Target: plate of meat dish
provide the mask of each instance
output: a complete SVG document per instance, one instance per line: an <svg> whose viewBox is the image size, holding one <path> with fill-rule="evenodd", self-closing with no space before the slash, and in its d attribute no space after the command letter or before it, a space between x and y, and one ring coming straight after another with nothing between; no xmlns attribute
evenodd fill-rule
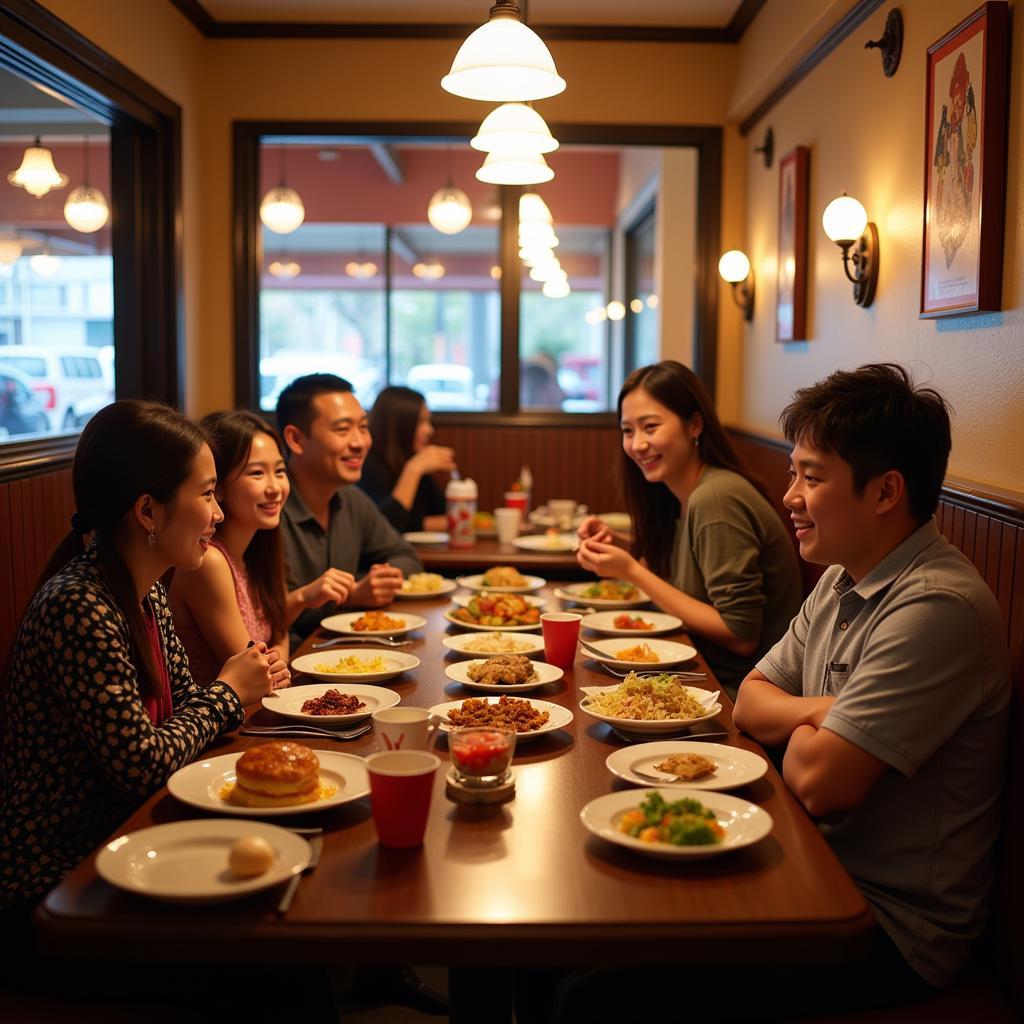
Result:
<svg viewBox="0 0 1024 1024"><path fill-rule="evenodd" d="M336 685L349 682L364 683L379 682L393 678L420 665L420 659L413 655L393 650L372 648L342 648L304 655L292 660L291 666L294 671L303 673ZM308 686L300 686L296 690L307 690ZM284 693L288 688L274 692Z"/></svg>
<svg viewBox="0 0 1024 1024"><path fill-rule="evenodd" d="M572 712L560 705L538 699L520 698L503 694L499 697L466 698L465 700L438 704L429 709L432 714L436 714L442 719L441 730L447 732L454 725L502 725L515 730L517 734L517 745L534 738L567 727L573 720Z"/></svg>
<svg viewBox="0 0 1024 1024"><path fill-rule="evenodd" d="M636 636L650 636L678 631L682 628L682 621L675 616L656 612L605 611L588 614L582 618L581 626L607 636L617 637Z"/></svg>
<svg viewBox="0 0 1024 1024"><path fill-rule="evenodd" d="M488 591L494 593L527 593L541 589L547 582L541 577L521 574L516 568L508 566L495 566L480 574L457 577L457 583L461 586L473 591Z"/></svg>
<svg viewBox="0 0 1024 1024"><path fill-rule="evenodd" d="M602 579L587 583L567 584L555 590L555 595L563 600L578 604L587 604L599 609L620 609L636 607L647 603L651 600L646 593L634 585L626 581L610 579Z"/></svg>
<svg viewBox="0 0 1024 1024"><path fill-rule="evenodd" d="M312 724L331 726L355 722L368 717L375 711L392 707L399 703L400 697L395 691L377 686L358 684L319 683L283 688L263 697L262 704L266 709L289 718Z"/></svg>
<svg viewBox="0 0 1024 1024"><path fill-rule="evenodd" d="M445 667L446 676L468 688L488 692L524 692L535 689L562 678L564 673L561 668L542 662L532 661L523 655L513 654L501 654L486 659L452 663Z"/></svg>
<svg viewBox="0 0 1024 1024"><path fill-rule="evenodd" d="M765 774L768 766L766 760L755 753L739 747L703 741L665 740L621 748L608 755L606 766L612 774L635 785L650 787L653 783L665 788L681 787L720 791L732 789L754 782Z"/></svg>
<svg viewBox="0 0 1024 1024"><path fill-rule="evenodd" d="M322 627L333 632L357 636L398 636L426 626L426 619L420 616L406 613L394 614L378 610L369 610L361 612L338 614L326 617L320 623Z"/></svg>

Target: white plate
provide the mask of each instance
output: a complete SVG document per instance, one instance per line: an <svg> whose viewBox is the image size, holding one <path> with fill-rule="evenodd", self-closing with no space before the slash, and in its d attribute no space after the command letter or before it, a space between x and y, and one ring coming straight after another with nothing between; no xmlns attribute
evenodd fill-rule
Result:
<svg viewBox="0 0 1024 1024"><path fill-rule="evenodd" d="M425 591L399 590L394 593L394 598L413 600L413 599L428 600L449 594L455 590L457 585L455 581L448 579L443 579L441 587L437 590Z"/></svg>
<svg viewBox="0 0 1024 1024"><path fill-rule="evenodd" d="M478 659L494 656L490 653L470 650L467 645L480 638L471 632L470 634L458 634L442 637L443 646L464 656ZM506 653L512 653L521 654L528 657L543 652L544 648L542 636L534 634L520 634L515 637L517 642L527 645L524 649Z"/></svg>
<svg viewBox="0 0 1024 1024"><path fill-rule="evenodd" d="M662 794L670 803L687 796L696 799L713 811L726 834L721 843L707 846L676 846L665 843L646 843L618 830L618 821L625 812L638 806L654 789L641 790L624 790L606 794L589 802L580 812L580 820L588 830L601 838L648 856L667 859L699 859L726 853L758 842L770 833L773 825L770 815L760 807L747 801L718 793L688 789L672 789L670 793Z"/></svg>
<svg viewBox="0 0 1024 1024"><path fill-rule="evenodd" d="M633 670L647 673L656 672L692 659L696 656L696 650L691 646L670 641L637 637L631 634L628 638L622 639L600 640L588 641L588 647L604 652L603 656L594 653L588 649L583 651L584 655L618 670ZM659 657L657 662L623 660L617 656L621 650L645 644ZM635 643L629 643L629 639L635 639Z"/></svg>
<svg viewBox="0 0 1024 1024"><path fill-rule="evenodd" d="M582 583L568 585L558 588L554 592L556 596L563 600L579 604L584 604L603 609L621 609L632 608L649 603L650 599L648 595L637 587L636 597L629 599L611 599L595 598L584 596L582 592L593 585L593 583Z"/></svg>
<svg viewBox="0 0 1024 1024"><path fill-rule="evenodd" d="M178 770L168 779L167 786L170 793L181 802L203 810L244 817L274 817L313 813L342 805L369 794L369 781L364 759L350 754L324 750L316 750L320 765L321 783L336 787L334 794L310 803L281 807L252 808L230 803L220 797L222 789L236 781L235 766L241 752L222 755L193 763Z"/></svg>
<svg viewBox="0 0 1024 1024"><path fill-rule="evenodd" d="M518 586L506 586L490 587L483 584L484 574L457 577L456 582L462 587L475 591L483 591L491 593L517 593L524 594L541 589L546 583L545 579L535 576L527 575L523 577L525 581L524 585Z"/></svg>
<svg viewBox="0 0 1024 1024"><path fill-rule="evenodd" d="M161 900L181 902L212 902L237 898L278 885L304 869L310 861L310 846L305 839L283 828L262 822L228 819L200 819L157 825L118 837L103 847L96 857L96 872L109 884L129 892ZM230 850L239 839L252 836L264 838L275 851L276 859L267 871L255 877L238 877L227 868Z"/></svg>
<svg viewBox="0 0 1024 1024"><path fill-rule="evenodd" d="M329 616L322 620L320 625L330 631L346 635L371 637L378 636L398 636L424 627L427 620L421 616L405 613L393 613L389 611L383 612L390 618L403 623L400 627L380 630L355 630L352 624L362 617L367 612L361 611Z"/></svg>
<svg viewBox="0 0 1024 1024"><path fill-rule="evenodd" d="M564 728L574 720L572 712L560 705L538 699L520 698L528 701L536 710L549 712L548 722L539 729L528 732L517 732L516 741L517 745L548 733ZM440 729L448 733L452 727L448 719L448 714L452 709L461 708L463 700L438 704L428 710L442 718ZM495 705L500 698L496 696L478 698Z"/></svg>
<svg viewBox="0 0 1024 1024"><path fill-rule="evenodd" d="M693 724L711 719L722 712L722 706L717 701L710 706L707 714L696 718L647 720L617 717L601 713L589 707L589 698L597 694L614 692L618 686L594 687L588 686L580 688L583 695L579 707L582 712L623 732L638 735L654 735L677 732ZM709 691L688 685L684 688L698 699L708 695Z"/></svg>
<svg viewBox="0 0 1024 1024"><path fill-rule="evenodd" d="M529 522L539 527L548 528L561 525L561 519L556 520L556 517L552 515L545 505L529 513L528 518ZM571 525L572 529L576 529L583 522L586 517L587 513L582 513L576 512L571 519Z"/></svg>
<svg viewBox="0 0 1024 1024"><path fill-rule="evenodd" d="M471 623L453 617L452 609L447 609L443 616L447 621L458 627L469 630L503 632L523 632L540 630L540 622L534 624L512 625L495 626Z"/></svg>
<svg viewBox="0 0 1024 1024"><path fill-rule="evenodd" d="M654 785L664 788L681 788L720 791L732 789L755 781L765 774L768 766L765 759L754 753L738 747L701 741L670 740L645 743L618 749L607 757L606 766L612 774L631 783L647 787ZM671 781L673 777L653 767L668 756L694 752L714 760L716 764L715 772L699 779L686 782ZM661 782L637 774L636 768L663 777Z"/></svg>
<svg viewBox="0 0 1024 1024"><path fill-rule="evenodd" d="M343 684L351 691L350 683L374 683L393 678L420 665L420 659L413 655L389 649L369 647L331 648L314 654L303 655L291 661L291 667L295 670L329 682L336 687ZM338 673L318 671L315 666L322 664L337 664L344 658L350 656L365 659L382 657L386 668L378 672ZM295 690L307 690L307 686L298 686ZM274 691L283 694L286 690Z"/></svg>
<svg viewBox="0 0 1024 1024"><path fill-rule="evenodd" d="M570 552L574 550L578 541L576 534L572 533L562 533L557 536L539 535L530 535L513 538L512 542L513 546L524 550L546 552Z"/></svg>
<svg viewBox="0 0 1024 1024"><path fill-rule="evenodd" d="M508 592L494 591L489 589L471 593L456 593L451 599L453 603L466 608L473 599L486 596L493 596L498 597L507 596ZM544 608L547 603L546 599L526 593L519 593L515 596L521 597L528 605L538 608ZM540 628L538 623L536 628Z"/></svg>
<svg viewBox="0 0 1024 1024"><path fill-rule="evenodd" d="M312 724L327 726L355 722L368 717L375 711L392 707L400 702L400 696L393 690L369 685L333 682L301 685L279 689L261 699L265 708L283 716ZM366 706L355 713L336 715L314 715L301 712L304 701L321 697L328 689L338 689L347 694L359 697ZM295 660L300 662L305 658L324 660L318 655L307 655ZM333 657L338 652L328 652L328 658Z"/></svg>
<svg viewBox="0 0 1024 1024"><path fill-rule="evenodd" d="M474 681L468 675L469 667L483 663L488 659L484 657L473 660L450 664L445 667L445 675L469 689L485 692L506 693L526 692L556 681L562 678L564 674L561 668L542 662L531 662L537 676L535 680L520 684L506 684L490 685Z"/></svg>
<svg viewBox="0 0 1024 1024"><path fill-rule="evenodd" d="M607 512L598 514L598 518L611 529L626 533L631 532L632 526L632 520L628 513L622 512Z"/></svg>
<svg viewBox="0 0 1024 1024"><path fill-rule="evenodd" d="M583 627L611 637L635 637L639 639L680 630L682 626L681 619L668 614L643 611L638 613L618 611L606 611L587 614L580 623ZM614 620L624 613L633 618L639 618L654 627L649 629L634 629L615 627Z"/></svg>
<svg viewBox="0 0 1024 1024"><path fill-rule="evenodd" d="M403 534L404 539L413 544L429 545L434 544L447 544L449 540L449 536L447 532L423 531L411 531Z"/></svg>

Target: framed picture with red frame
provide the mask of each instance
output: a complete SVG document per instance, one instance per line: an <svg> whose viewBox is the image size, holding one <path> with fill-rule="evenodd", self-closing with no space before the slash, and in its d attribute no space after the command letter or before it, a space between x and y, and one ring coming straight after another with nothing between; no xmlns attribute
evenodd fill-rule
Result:
<svg viewBox="0 0 1024 1024"><path fill-rule="evenodd" d="M776 340L783 343L807 338L807 260L808 238L808 178L810 150L806 147L798 146L780 160L778 252L776 318Z"/></svg>
<svg viewBox="0 0 1024 1024"><path fill-rule="evenodd" d="M926 318L994 311L1001 309L1007 136L1009 61L1008 3L994 1L985 3L927 50L925 170L920 317Z"/></svg>

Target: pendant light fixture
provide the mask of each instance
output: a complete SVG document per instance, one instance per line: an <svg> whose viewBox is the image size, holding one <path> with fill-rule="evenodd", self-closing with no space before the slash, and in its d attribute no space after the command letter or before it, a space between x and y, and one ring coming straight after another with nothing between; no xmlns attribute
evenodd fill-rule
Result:
<svg viewBox="0 0 1024 1024"><path fill-rule="evenodd" d="M470 99L499 102L537 100L560 94L567 85L557 73L554 62L547 47L537 35L523 23L523 16L516 0L497 0L491 8L489 21L475 30L459 48L449 72L441 81L442 88L455 95Z"/></svg>
<svg viewBox="0 0 1024 1024"><path fill-rule="evenodd" d="M520 230L526 223L545 223L549 225L553 225L553 218L550 210L546 203L540 195L533 191L526 191L519 198L519 218Z"/></svg>
<svg viewBox="0 0 1024 1024"><path fill-rule="evenodd" d="M350 277L357 279L370 279L376 276L378 269L377 264L370 260L365 259L361 254L357 260L349 261L345 266L345 273Z"/></svg>
<svg viewBox="0 0 1024 1024"><path fill-rule="evenodd" d="M541 290L544 296L551 298L563 298L569 295L571 290L567 278L555 278L544 282Z"/></svg>
<svg viewBox="0 0 1024 1024"><path fill-rule="evenodd" d="M446 268L437 260L433 258L421 261L413 265L412 270L413 274L419 278L427 280L437 280L443 277L446 272Z"/></svg>
<svg viewBox="0 0 1024 1024"><path fill-rule="evenodd" d="M554 171L549 167L541 153L507 153L501 151L488 153L483 165L476 171L476 178L481 181L492 184L521 185L540 184L551 180L554 176Z"/></svg>
<svg viewBox="0 0 1024 1024"><path fill-rule="evenodd" d="M38 199L52 190L65 187L69 181L68 176L60 172L55 168L51 151L42 147L40 137L36 136L34 144L25 150L21 164L18 169L7 175L8 183L23 189Z"/></svg>
<svg viewBox="0 0 1024 1024"><path fill-rule="evenodd" d="M90 185L88 136L84 136L84 185L75 188L69 195L64 206L65 221L75 230L84 233L91 233L97 231L105 225L109 218L109 206L102 191Z"/></svg>
<svg viewBox="0 0 1024 1024"><path fill-rule="evenodd" d="M23 244L19 238L14 238L0 239L0 265L5 266L11 266L21 257L23 249Z"/></svg>
<svg viewBox="0 0 1024 1024"><path fill-rule="evenodd" d="M51 255L49 244L47 242L42 253L38 253L30 257L29 264L32 271L41 276L46 277L50 277L57 273L60 268L62 261L59 257Z"/></svg>
<svg viewBox="0 0 1024 1024"><path fill-rule="evenodd" d="M447 184L432 195L428 206L427 217L431 225L440 232L447 235L454 235L465 229L471 223L473 212L471 203L465 192L453 185L451 146L447 148Z"/></svg>
<svg viewBox="0 0 1024 1024"><path fill-rule="evenodd" d="M298 276L301 272L301 265L293 259L290 259L286 251L283 249L279 256L269 264L268 271L271 275L283 280L288 280Z"/></svg>
<svg viewBox="0 0 1024 1024"><path fill-rule="evenodd" d="M531 153L549 153L557 149L560 143L553 137L543 118L531 107L523 103L504 103L485 117L470 145L475 149L485 152L501 151Z"/></svg>
<svg viewBox="0 0 1024 1024"><path fill-rule="evenodd" d="M288 234L297 229L305 220L305 208L298 193L286 185L285 165L286 145L282 144L280 148L279 164L280 170L278 186L270 189L263 197L260 207L260 217L263 224L270 230L278 234Z"/></svg>

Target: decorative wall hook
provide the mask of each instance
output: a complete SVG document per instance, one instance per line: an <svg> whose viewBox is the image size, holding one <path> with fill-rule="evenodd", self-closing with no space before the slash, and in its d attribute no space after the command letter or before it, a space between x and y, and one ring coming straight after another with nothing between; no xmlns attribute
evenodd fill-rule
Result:
<svg viewBox="0 0 1024 1024"><path fill-rule="evenodd" d="M772 128L768 127L762 145L754 148L754 153L762 153L765 168L769 168L772 166L774 153L774 137Z"/></svg>
<svg viewBox="0 0 1024 1024"><path fill-rule="evenodd" d="M884 73L886 77L892 77L896 72L900 64L903 40L903 21L901 11L895 8L888 13L882 37L878 40L868 41L865 45L865 49L877 48L881 51Z"/></svg>

